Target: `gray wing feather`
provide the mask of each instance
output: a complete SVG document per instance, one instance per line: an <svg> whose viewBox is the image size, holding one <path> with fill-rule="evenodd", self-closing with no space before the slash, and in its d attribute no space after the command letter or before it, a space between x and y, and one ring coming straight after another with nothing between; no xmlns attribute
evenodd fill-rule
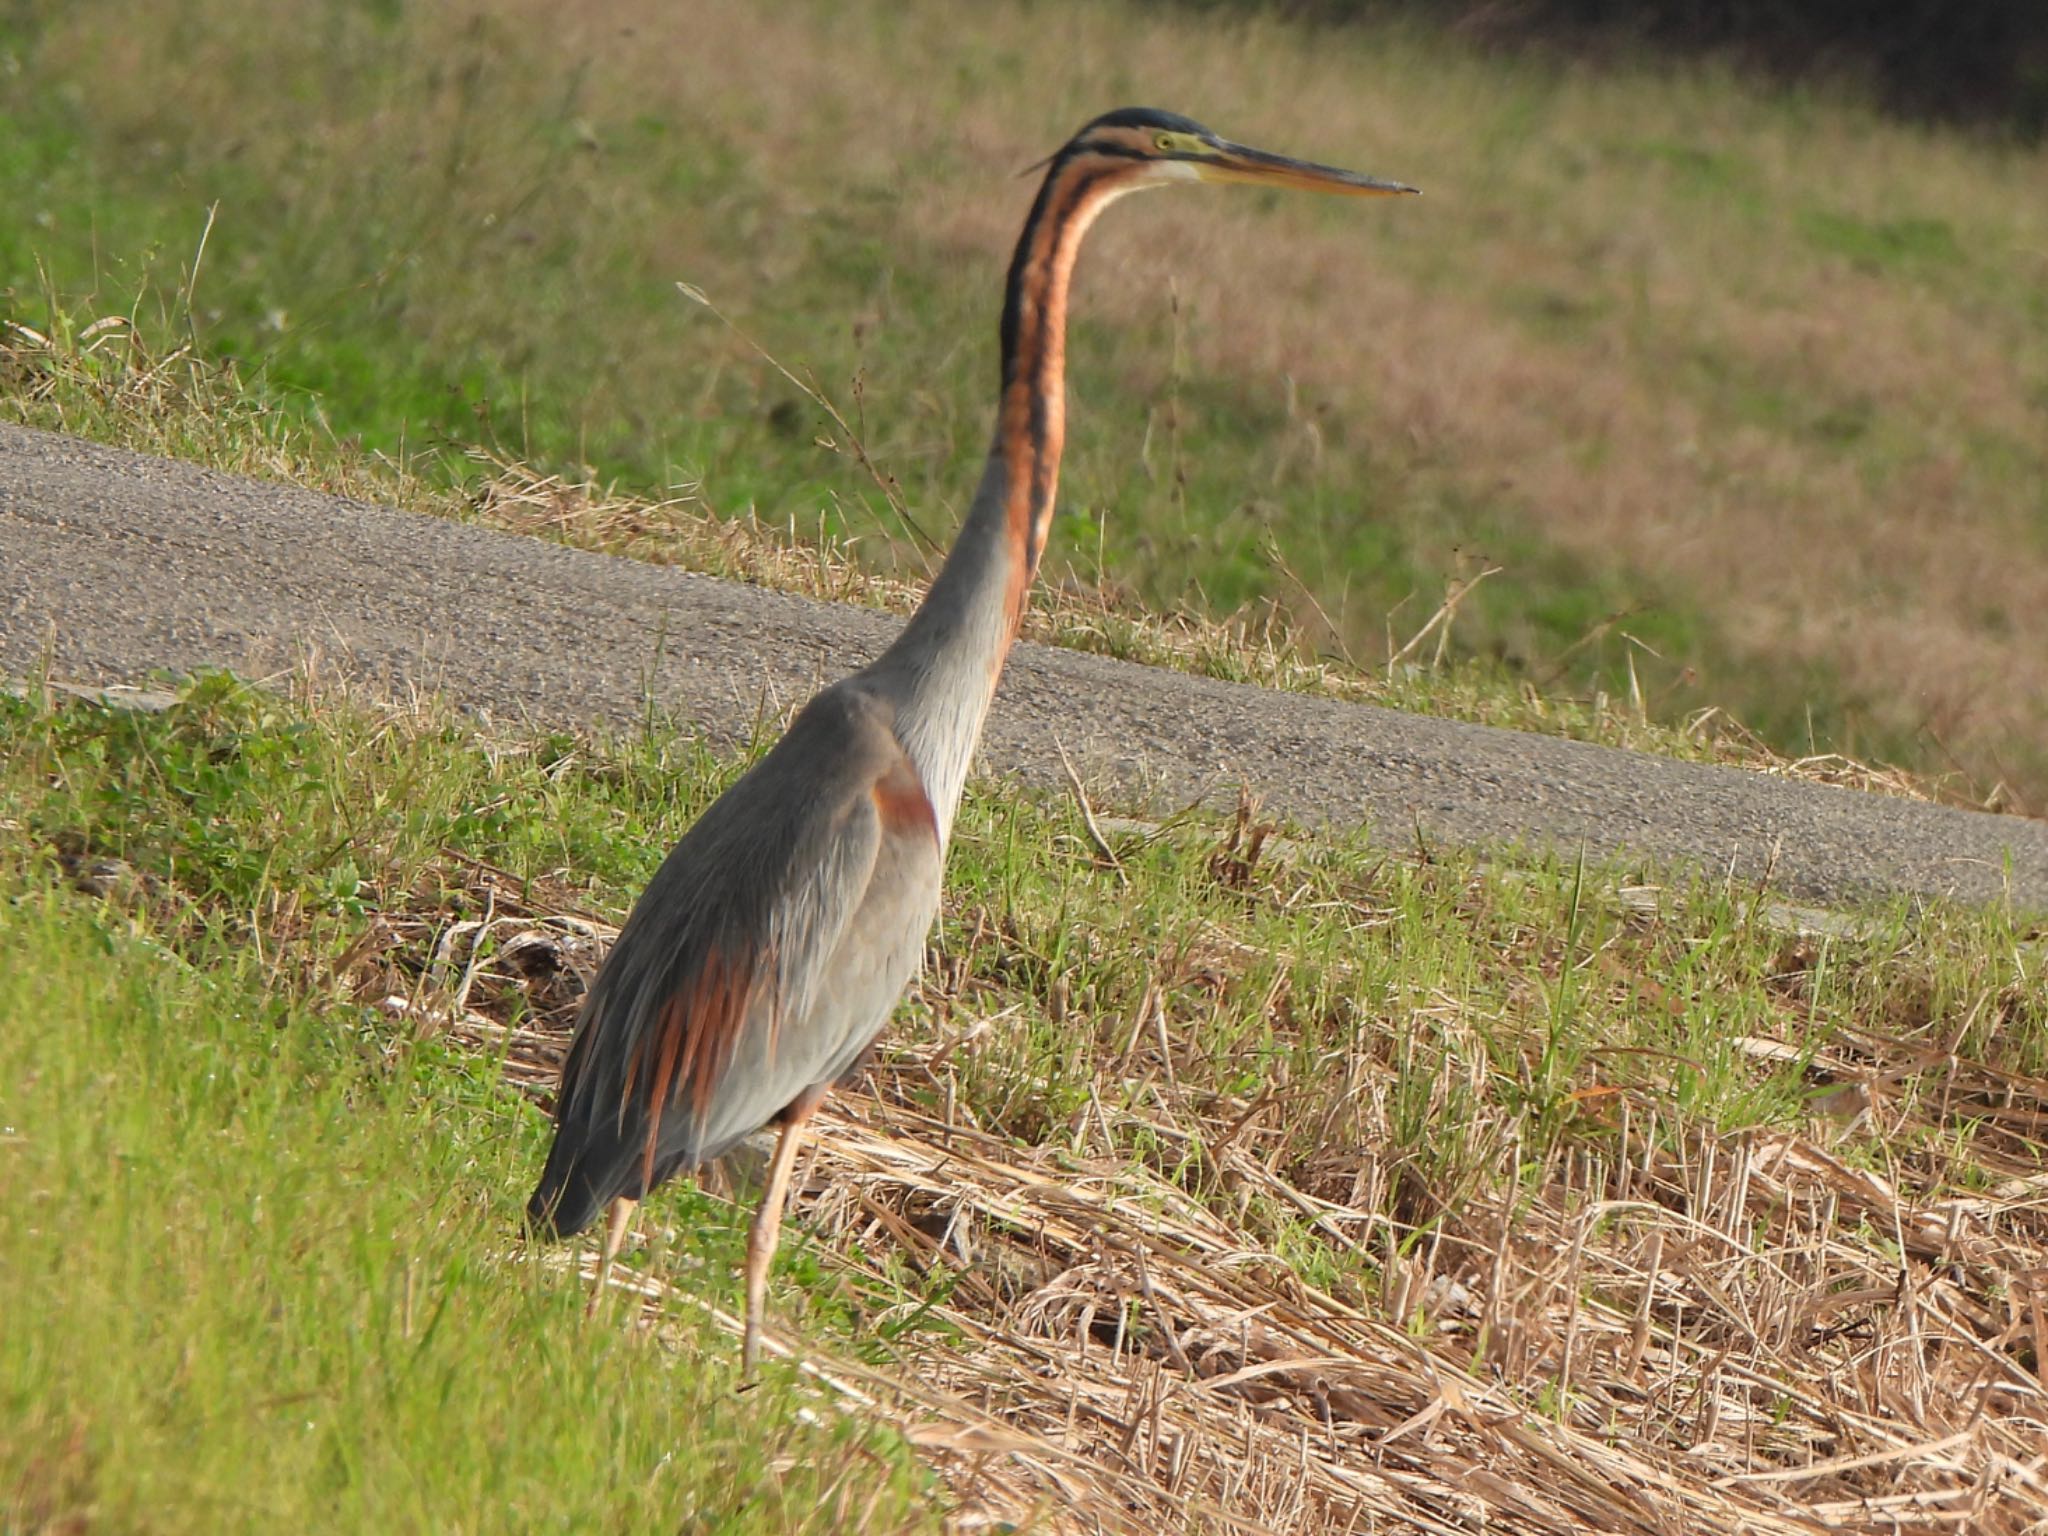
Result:
<svg viewBox="0 0 2048 1536"><path fill-rule="evenodd" d="M776 747L711 806L671 852L634 908L588 999L557 1102L557 1141L532 1206L561 1209L560 1228L574 1231L583 1204L638 1190L653 1135L652 1178L720 1154L804 1094L838 1077L882 1028L916 966L938 904L941 859L936 833L892 818L876 787L909 769L884 704L844 683L814 698ZM581 1185L574 1205L563 1188Z"/></svg>

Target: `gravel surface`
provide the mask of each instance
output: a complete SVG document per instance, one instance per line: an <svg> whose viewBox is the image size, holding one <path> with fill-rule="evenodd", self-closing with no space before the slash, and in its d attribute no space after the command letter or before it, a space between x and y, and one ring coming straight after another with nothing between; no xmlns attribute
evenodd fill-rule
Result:
<svg viewBox="0 0 2048 1536"><path fill-rule="evenodd" d="M47 664L51 678L83 683L136 681L154 670L225 666L258 678L288 670L306 651L383 691L433 689L504 725L582 726L642 720L650 702L731 743L878 651L900 623L895 618L127 453L67 437L0 425L0 677L21 677ZM983 768L1045 786L1064 782L1055 736L1091 786L1131 808L1234 801L1242 783L1270 807L1312 822L1367 824L1389 845L1510 843L1696 860L1825 904L1883 892L1945 894L2048 911L2048 825L1223 682L1027 644L1008 666L984 746Z"/></svg>

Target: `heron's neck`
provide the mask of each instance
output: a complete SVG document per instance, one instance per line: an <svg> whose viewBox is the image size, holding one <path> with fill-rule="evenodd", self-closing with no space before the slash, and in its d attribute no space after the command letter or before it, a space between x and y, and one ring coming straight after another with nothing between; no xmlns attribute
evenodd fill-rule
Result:
<svg viewBox="0 0 2048 1536"><path fill-rule="evenodd" d="M1049 171L1012 258L1002 322L1002 371L997 423L985 470L954 547L916 614L869 674L897 695L899 734L923 780L945 842L1002 667L1019 628L1052 518L1064 435L1064 348L1069 281L1083 235L1102 208L1122 189L1100 170L1067 163Z"/></svg>

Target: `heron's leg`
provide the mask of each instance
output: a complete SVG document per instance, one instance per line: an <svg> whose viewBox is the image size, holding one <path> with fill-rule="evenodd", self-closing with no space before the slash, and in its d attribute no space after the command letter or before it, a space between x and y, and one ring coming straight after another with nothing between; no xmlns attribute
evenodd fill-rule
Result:
<svg viewBox="0 0 2048 1536"><path fill-rule="evenodd" d="M807 1121L823 1098L823 1089L804 1094L785 1110L777 1143L767 1171L762 1199L749 1232L744 1283L743 1375L751 1380L758 1365L761 1341L761 1324L767 1279L776 1251L789 1180Z"/></svg>
<svg viewBox="0 0 2048 1536"><path fill-rule="evenodd" d="M605 1294L611 1270L624 1238L629 1222L638 1202L627 1198L619 1198L612 1202L603 1250L586 1316L595 1314Z"/></svg>

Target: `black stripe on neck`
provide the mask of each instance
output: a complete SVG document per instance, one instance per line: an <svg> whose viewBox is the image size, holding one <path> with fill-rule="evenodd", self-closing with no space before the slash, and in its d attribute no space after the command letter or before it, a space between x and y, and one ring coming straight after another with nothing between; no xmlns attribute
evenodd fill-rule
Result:
<svg viewBox="0 0 2048 1536"><path fill-rule="evenodd" d="M1066 324L1063 308L1046 302L1043 292L1035 312L1034 356L1042 369L1031 395L1028 425L1031 471L1031 523L1025 537L1026 571L1036 573L1042 555L1044 537L1049 537L1049 519L1041 519L1040 512L1049 509L1057 467L1056 456L1048 451L1048 417L1056 392L1064 390L1064 378L1048 380L1043 376L1043 362L1056 339L1051 333L1054 326ZM1090 202L1097 184L1116 173L1116 167L1094 166L1079 172L1071 197L1064 204L1069 220ZM1045 247L1049 254L1056 250L1064 232L1056 229ZM1040 279L1048 285L1053 280L1050 268Z"/></svg>
<svg viewBox="0 0 2048 1536"><path fill-rule="evenodd" d="M1038 233L1055 201L1054 194L1071 173L1075 161L1082 156L1127 159L1144 158L1136 151L1121 145L1078 148L1071 145L1060 152L1048 170L1018 238L1007 273L999 336L1002 384L1007 385L1013 377L1021 341L1021 311L1031 253ZM1101 167L1082 171L1082 191L1111 168ZM1078 197L1068 205L1070 211L1082 205L1083 199Z"/></svg>

